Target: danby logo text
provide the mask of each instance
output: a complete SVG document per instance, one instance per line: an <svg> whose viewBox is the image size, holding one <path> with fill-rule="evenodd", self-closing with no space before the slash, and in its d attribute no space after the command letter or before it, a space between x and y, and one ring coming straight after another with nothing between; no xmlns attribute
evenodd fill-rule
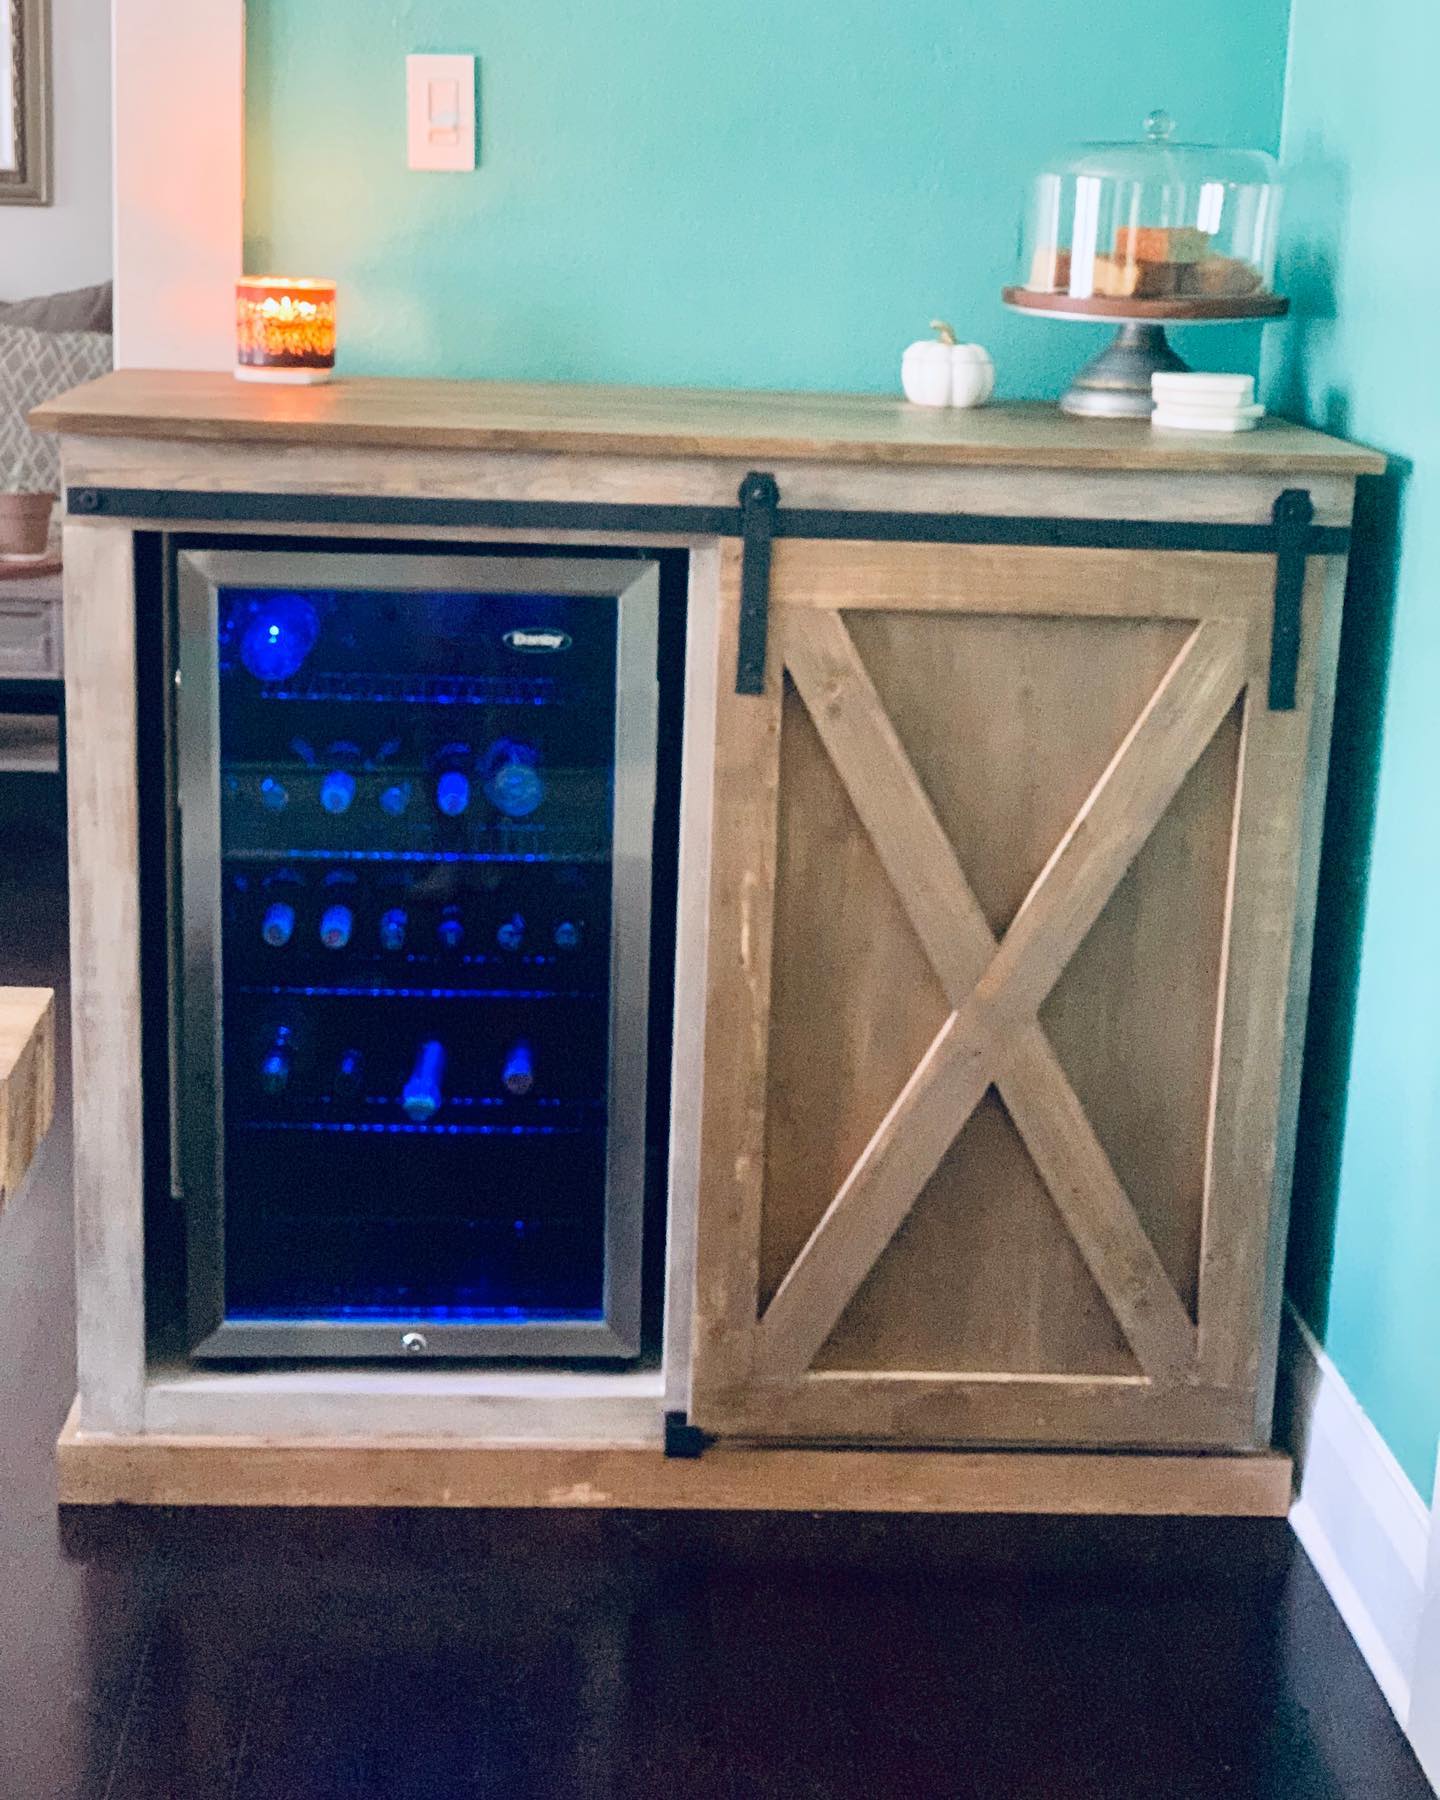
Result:
<svg viewBox="0 0 1440 1800"><path fill-rule="evenodd" d="M557 652L570 648L572 641L571 635L559 630L516 628L505 632L503 640L509 649L525 652Z"/></svg>

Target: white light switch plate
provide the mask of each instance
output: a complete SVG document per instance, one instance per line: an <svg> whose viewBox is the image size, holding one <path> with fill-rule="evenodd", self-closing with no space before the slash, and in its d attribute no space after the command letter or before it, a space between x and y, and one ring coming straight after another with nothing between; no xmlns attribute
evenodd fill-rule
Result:
<svg viewBox="0 0 1440 1800"><path fill-rule="evenodd" d="M467 171L475 169L475 57L471 55L437 55L419 54L406 57L408 165L411 170Z"/></svg>

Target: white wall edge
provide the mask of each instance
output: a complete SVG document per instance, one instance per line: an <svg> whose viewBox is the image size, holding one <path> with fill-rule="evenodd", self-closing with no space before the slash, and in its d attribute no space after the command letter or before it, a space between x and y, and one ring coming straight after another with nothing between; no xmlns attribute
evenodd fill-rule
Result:
<svg viewBox="0 0 1440 1800"><path fill-rule="evenodd" d="M1288 1421L1288 1445L1296 1460L1297 1491L1290 1522L1397 1719L1424 1761L1425 1707L1414 1708L1415 1690L1427 1685L1420 1659L1432 1536L1430 1512L1327 1355L1287 1301L1280 1352L1281 1418ZM1426 1764L1433 1785L1440 1770Z"/></svg>
<svg viewBox="0 0 1440 1800"><path fill-rule="evenodd" d="M111 9L113 106L115 357L117 367L224 369L234 361L234 281L241 271L242 245L245 3L237 0L114 0Z"/></svg>

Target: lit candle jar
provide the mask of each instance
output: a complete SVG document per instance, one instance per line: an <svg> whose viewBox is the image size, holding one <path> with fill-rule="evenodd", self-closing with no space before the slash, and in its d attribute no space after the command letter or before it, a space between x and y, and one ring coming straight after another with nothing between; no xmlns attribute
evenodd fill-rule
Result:
<svg viewBox="0 0 1440 1800"><path fill-rule="evenodd" d="M333 374L336 342L336 287L333 281L266 276L241 279L237 284L237 352L235 374L241 380L304 384L328 381Z"/></svg>

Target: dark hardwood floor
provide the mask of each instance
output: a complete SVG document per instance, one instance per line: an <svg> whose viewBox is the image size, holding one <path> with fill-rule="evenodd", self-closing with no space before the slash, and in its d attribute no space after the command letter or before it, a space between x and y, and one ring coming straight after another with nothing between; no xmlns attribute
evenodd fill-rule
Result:
<svg viewBox="0 0 1440 1800"><path fill-rule="evenodd" d="M56 1520L50 1451L72 1384L68 1110L31 1179L0 1223L0 1800L507 1800L831 1796L965 1800L1419 1800L1430 1792L1319 1582L1283 1525L1242 1523L613 1516L583 1514L72 1513ZM63 982L63 886L52 848L0 811L0 980Z"/></svg>

